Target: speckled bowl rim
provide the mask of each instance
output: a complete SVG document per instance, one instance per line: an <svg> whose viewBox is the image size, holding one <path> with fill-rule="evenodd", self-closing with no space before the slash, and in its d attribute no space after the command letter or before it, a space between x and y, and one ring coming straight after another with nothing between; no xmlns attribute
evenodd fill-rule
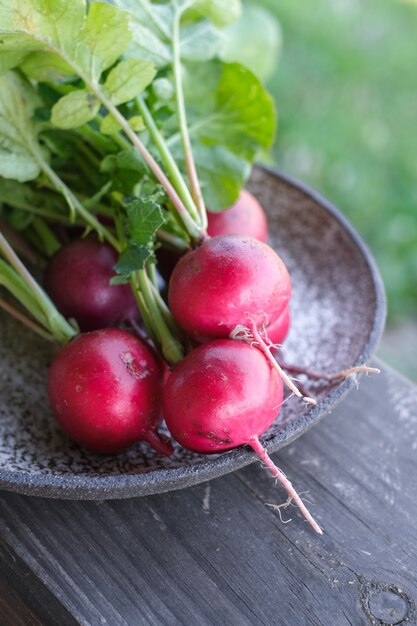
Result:
<svg viewBox="0 0 417 626"><path fill-rule="evenodd" d="M254 462L257 458L248 448L243 447L228 452L218 457L184 467L131 474L108 475L91 477L83 476L63 476L23 473L0 468L0 489L16 492L20 494L62 499L85 500L95 500L118 499L150 495L185 488L227 474ZM318 204L339 223L358 249L366 262L373 285L375 298L375 310L372 329L362 352L356 360L355 365L367 361L376 349L383 332L386 314L386 298L383 283L378 269L369 248L345 217L329 202L316 192L274 168L257 164L258 168L290 185ZM298 438L331 411L348 393L356 384L351 378L334 387L325 398L295 421L282 428L279 433L263 440L267 445L269 453L275 452Z"/></svg>

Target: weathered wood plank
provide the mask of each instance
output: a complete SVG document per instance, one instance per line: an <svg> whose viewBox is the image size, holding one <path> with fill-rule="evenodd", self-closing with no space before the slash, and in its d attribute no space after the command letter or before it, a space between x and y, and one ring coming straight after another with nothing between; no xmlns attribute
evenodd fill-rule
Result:
<svg viewBox="0 0 417 626"><path fill-rule="evenodd" d="M53 594L4 541L0 540L0 626L42 626L45 622L50 626L75 626L77 622Z"/></svg>
<svg viewBox="0 0 417 626"><path fill-rule="evenodd" d="M384 372L380 377L363 380L359 392L353 392L334 414L274 458L300 491L308 490L314 514L326 530L323 538L314 535L295 510L291 508L292 523L281 524L276 511L264 505L286 499L258 463L230 475L185 491L117 502L59 502L2 494L0 498L0 535L31 570L33 578L48 588L80 624L122 626L181 624L205 625L242 624L340 626L391 623L416 624L415 600L417 596L417 389L394 374ZM54 624L45 614L43 624Z"/></svg>

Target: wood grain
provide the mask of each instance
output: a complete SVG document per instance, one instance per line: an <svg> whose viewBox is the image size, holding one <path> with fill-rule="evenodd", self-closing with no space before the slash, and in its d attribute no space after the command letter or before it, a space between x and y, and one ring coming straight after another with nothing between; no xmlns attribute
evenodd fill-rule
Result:
<svg viewBox="0 0 417 626"><path fill-rule="evenodd" d="M394 623L417 624L415 601L417 594L417 389L393 373L384 371L379 377L362 379L359 388L323 422L273 458L301 491L307 491L312 510L326 532L322 538L316 537L294 508L283 513L293 520L283 525L275 511L264 504L281 502L286 498L258 462L233 474L187 490L139 499L107 502L71 502L49 501L3 493L0 498L0 536L30 572L28 578L44 587L57 601L53 613L37 612L37 619L48 626L61 616L64 625L66 610L78 624L122 626L158 625L226 625L338 626ZM15 569L14 587L19 588L19 572Z"/></svg>

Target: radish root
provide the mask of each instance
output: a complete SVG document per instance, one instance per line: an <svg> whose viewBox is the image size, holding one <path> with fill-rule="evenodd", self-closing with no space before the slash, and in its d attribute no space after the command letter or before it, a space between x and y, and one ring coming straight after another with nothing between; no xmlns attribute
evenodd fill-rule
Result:
<svg viewBox="0 0 417 626"><path fill-rule="evenodd" d="M257 436L251 437L248 443L259 457L271 473L286 490L289 496L288 500L283 505L273 505L273 508L275 508L280 512L282 508L286 508L290 505L292 501L296 504L305 518L318 534L323 534L322 530L312 516L289 480L285 475L273 462Z"/></svg>
<svg viewBox="0 0 417 626"><path fill-rule="evenodd" d="M266 341L262 338L254 321L251 321L251 328L241 325L237 325L234 330L230 334L230 338L232 339L244 341L259 348L262 351L272 367L277 370L282 380L295 395L301 398L308 404L316 405L317 401L311 397L303 395L272 355L269 347Z"/></svg>

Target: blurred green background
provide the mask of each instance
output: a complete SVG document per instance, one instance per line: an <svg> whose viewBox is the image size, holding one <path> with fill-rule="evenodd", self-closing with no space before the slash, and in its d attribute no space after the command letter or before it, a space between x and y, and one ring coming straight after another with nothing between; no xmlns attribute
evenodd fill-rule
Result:
<svg viewBox="0 0 417 626"><path fill-rule="evenodd" d="M257 40L262 39L264 50L258 52L258 60L248 37L245 55L252 58L258 74L269 76L267 84L275 99L279 113L279 127L272 160L283 171L309 184L326 196L348 217L370 246L378 262L388 294L389 312L388 325L379 355L417 381L417 3L394 0L329 0L303 1L253 0L244 19L258 30ZM269 48L276 60L274 68L262 63L262 54Z"/></svg>

